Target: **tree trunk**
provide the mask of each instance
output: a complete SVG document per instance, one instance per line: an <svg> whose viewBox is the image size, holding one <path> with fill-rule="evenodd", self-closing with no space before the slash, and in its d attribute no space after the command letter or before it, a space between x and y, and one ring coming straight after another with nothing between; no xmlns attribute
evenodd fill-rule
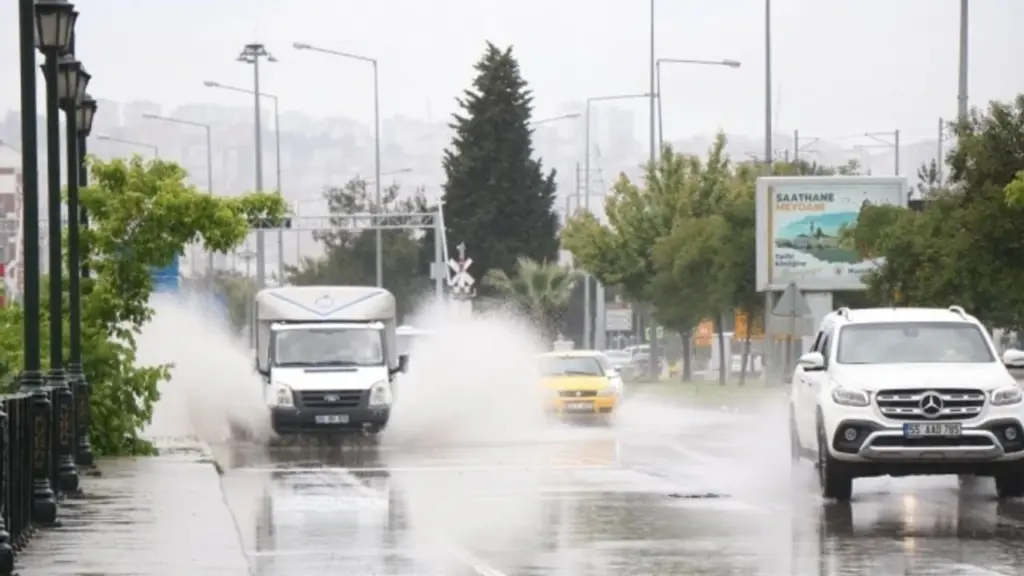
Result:
<svg viewBox="0 0 1024 576"><path fill-rule="evenodd" d="M742 354L742 364L739 379L739 385L742 386L745 384L745 379L747 374L748 364L750 360L751 325L751 316L748 311L747 320L747 328L744 339Z"/></svg>
<svg viewBox="0 0 1024 576"><path fill-rule="evenodd" d="M716 314L717 322L717 336L719 344L719 360L720 364L719 369L719 385L722 386L726 385L726 377L729 367L726 363L724 324L724 316L720 313Z"/></svg>
<svg viewBox="0 0 1024 576"><path fill-rule="evenodd" d="M693 360L692 345L692 331L687 329L677 331L680 335L682 343L682 358L681 381L688 382L692 381L692 364Z"/></svg>

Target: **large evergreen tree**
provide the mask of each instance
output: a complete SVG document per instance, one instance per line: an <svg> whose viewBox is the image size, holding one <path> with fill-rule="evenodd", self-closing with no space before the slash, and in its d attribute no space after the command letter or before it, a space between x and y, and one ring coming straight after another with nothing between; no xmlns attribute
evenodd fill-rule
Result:
<svg viewBox="0 0 1024 576"><path fill-rule="evenodd" d="M517 258L525 257L541 262L556 262L559 247L557 217L554 211L556 188L554 183L555 171L544 174L540 160L533 158L532 131L529 125L532 111L532 95L521 75L519 66L510 48L503 50L488 42L485 53L475 66L477 74L472 86L459 101L462 112L455 114L452 126L456 132L450 148L446 150L443 163L447 179L444 194L445 222L449 247L464 242L474 262L474 275L479 277L487 270L501 270L508 274L515 273Z"/></svg>

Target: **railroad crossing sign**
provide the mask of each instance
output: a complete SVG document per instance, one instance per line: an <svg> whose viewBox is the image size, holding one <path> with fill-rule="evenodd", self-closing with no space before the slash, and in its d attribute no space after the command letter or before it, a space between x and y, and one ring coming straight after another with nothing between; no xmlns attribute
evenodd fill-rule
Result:
<svg viewBox="0 0 1024 576"><path fill-rule="evenodd" d="M452 259L448 261L448 266L454 272L453 276L449 278L448 283L451 288L454 295L464 297L471 297L475 295L475 291L473 288L475 281L472 276L468 274L468 270L472 263L472 259L465 258L465 244L461 243L456 247L459 254L459 260Z"/></svg>

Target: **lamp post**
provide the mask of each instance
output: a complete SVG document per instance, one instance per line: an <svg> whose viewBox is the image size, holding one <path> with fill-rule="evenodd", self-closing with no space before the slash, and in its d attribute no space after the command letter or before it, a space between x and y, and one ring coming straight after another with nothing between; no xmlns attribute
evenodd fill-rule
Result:
<svg viewBox="0 0 1024 576"><path fill-rule="evenodd" d="M148 113L144 113L142 118L153 120L157 120L176 124L203 128L206 133L206 152L207 174L207 186L209 195L213 195L212 156L212 128L209 124L153 114ZM211 281L214 267L214 257L213 253L208 251L208 266L207 273Z"/></svg>
<svg viewBox="0 0 1024 576"><path fill-rule="evenodd" d="M281 143L280 134L279 103L278 96L265 93L259 93L258 97L268 98L272 100L274 113L276 166L276 188L278 193L283 193L281 177ZM206 87L216 88L253 95L257 93L253 90L231 86L212 81L203 81ZM283 255L284 249L283 230L279 228L278 233L278 259L279 269L283 272Z"/></svg>
<svg viewBox="0 0 1024 576"><path fill-rule="evenodd" d="M591 173L590 160L590 146L591 109L593 102L645 98L652 98L652 94L648 93L640 94L625 94L593 97L587 98L585 112L585 121L584 188L584 208L588 213L590 210L590 177ZM588 272L584 277L584 336L583 340L584 348L604 348L604 330L592 330L591 297L590 276ZM598 302L597 311L603 310L603 300L604 292L603 287L599 283L596 289ZM604 326L603 314L598 318L600 326Z"/></svg>
<svg viewBox="0 0 1024 576"><path fill-rule="evenodd" d="M52 455L51 484L59 492L72 492L78 489L78 477L73 458L73 426L71 420L73 401L64 371L63 348L63 306L61 215L62 201L60 175L60 122L59 113L61 100L72 101L79 96L78 85L80 65L70 54L73 49L73 34L77 13L66 1L54 17L48 18L44 5L50 2L36 2L39 25L38 46L45 56L44 64L47 149L48 190L49 306L50 366L46 381L53 390L50 425L54 450Z"/></svg>
<svg viewBox="0 0 1024 576"><path fill-rule="evenodd" d="M121 144L150 150L155 158L159 158L159 150L158 146L144 142L125 139L103 134L95 136L99 140L113 142Z"/></svg>
<svg viewBox="0 0 1024 576"><path fill-rule="evenodd" d="M91 391L85 374L81 351L81 319L80 315L81 297L80 278L88 276L81 253L80 227L88 226L85 210L79 204L79 188L87 185L86 144L97 108L97 101L86 93L78 104L76 118L76 151L78 156L74 164L69 163L69 175L74 165L77 175L77 186L69 192L68 208L69 282L71 316L70 317L71 357L68 369L75 383L75 421L76 465L92 467L93 455L89 438L91 425L90 395Z"/></svg>
<svg viewBox="0 0 1024 576"><path fill-rule="evenodd" d="M683 59L673 58L658 58L655 63L656 92L658 96L656 100L656 104L658 144L657 158L661 158L662 150L664 145L663 124L663 115L662 111L663 99L661 84L661 72L663 64L699 65L702 66L722 66L732 68L738 68L742 65L739 61L727 59L718 60Z"/></svg>
<svg viewBox="0 0 1024 576"><path fill-rule="evenodd" d="M73 307L71 299L80 288L76 277L73 286L69 275L69 324L77 333L69 333L70 350L67 373L63 373L63 317L62 310L63 284L62 280L60 212L62 200L58 181L56 193L51 181L49 214L51 224L49 229L51 248L50 286L51 308L51 338L61 337L51 344L51 374L56 385L54 399L57 479L60 491L66 493L78 492L79 478L75 461L75 407L73 389L78 383L70 378L73 372L80 373L81 348L80 329L80 298L75 300ZM60 58L55 86L59 106L65 111L66 133L67 188L69 193L68 212L69 227L78 206L78 175L74 167L78 159L77 144L77 108L84 97L91 76L74 56L74 34L72 33L67 55ZM68 265L72 264L69 251ZM52 363L59 361L55 369ZM72 372L72 362L76 368Z"/></svg>
<svg viewBox="0 0 1024 576"><path fill-rule="evenodd" d="M261 44L246 44L237 58L237 61L252 65L254 75L253 79L254 85L252 92L254 96L255 134L255 178L256 192L263 192L262 145L262 134L260 96L260 60L265 59L269 62L276 62L276 58ZM265 244L264 227L262 223L256 231L256 276L256 289L262 289L265 285Z"/></svg>
<svg viewBox="0 0 1024 576"><path fill-rule="evenodd" d="M380 157L381 149L379 103L378 61L374 58L328 49L313 46L309 44L296 42L292 46L298 50L309 50L352 60L371 63L373 71L374 118L375 150L375 180L380 183L381 177L381 164ZM376 287L383 287L383 263L382 250L383 246L382 231L381 227L376 227ZM382 212L381 191L379 185L376 192L375 201L378 212Z"/></svg>
<svg viewBox="0 0 1024 576"><path fill-rule="evenodd" d="M77 16L72 5L64 0L20 0L19 15L23 165L24 191L22 220L23 224L25 305L24 368L21 378L22 390L33 396L31 415L33 496L31 515L33 522L45 525L56 523L57 505L51 478L54 450L52 433L53 409L49 391L45 388L41 368L39 235L37 131L36 127L35 42L43 51L54 53L53 67L60 52L68 47L74 22ZM59 128L55 131L48 130L48 139L59 147ZM48 117L50 100L47 96Z"/></svg>

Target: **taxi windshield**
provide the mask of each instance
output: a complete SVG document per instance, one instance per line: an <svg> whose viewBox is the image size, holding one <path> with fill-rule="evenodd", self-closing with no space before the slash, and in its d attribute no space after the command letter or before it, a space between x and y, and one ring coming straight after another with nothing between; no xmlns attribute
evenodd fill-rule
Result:
<svg viewBox="0 0 1024 576"><path fill-rule="evenodd" d="M540 363L540 371L543 376L604 376L604 371L599 361L595 357L577 356L549 356L541 358Z"/></svg>

